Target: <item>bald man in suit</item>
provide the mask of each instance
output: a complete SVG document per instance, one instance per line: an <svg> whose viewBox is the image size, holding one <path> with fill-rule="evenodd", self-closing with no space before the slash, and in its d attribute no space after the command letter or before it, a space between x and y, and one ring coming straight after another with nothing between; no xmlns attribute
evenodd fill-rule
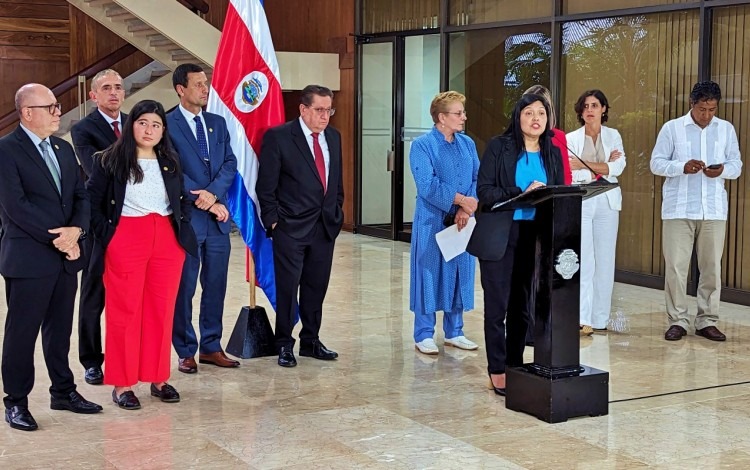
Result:
<svg viewBox="0 0 750 470"><path fill-rule="evenodd" d="M0 139L0 221L3 227L0 242L0 272L5 280L7 312L2 352L2 375L4 391L5 417L11 428L27 431L34 431L38 426L28 408L28 396L34 385L34 353L36 341L41 328L43 353L51 381L51 409L88 414L101 412L102 407L85 399L77 390L68 360L78 273L83 267L80 241L89 227L90 207L73 149L68 143L51 135L59 128L61 107L51 90L41 84L27 84L18 90L14 99L21 123L14 132Z"/></svg>

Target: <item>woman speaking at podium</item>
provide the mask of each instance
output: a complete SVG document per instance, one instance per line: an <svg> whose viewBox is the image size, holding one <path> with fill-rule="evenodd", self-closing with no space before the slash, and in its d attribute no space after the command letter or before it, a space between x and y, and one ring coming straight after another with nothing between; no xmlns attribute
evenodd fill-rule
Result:
<svg viewBox="0 0 750 470"><path fill-rule="evenodd" d="M535 208L491 212L492 205L547 185L564 185L564 172L560 151L552 145L549 120L550 110L547 102L541 95L525 94L516 105L508 127L504 134L491 139L481 160L477 182L477 193L481 212L467 250L479 259L485 309L484 326L490 385L497 395L505 395L505 367L521 366L529 320L523 313L527 299L531 292L536 258L536 231L534 223Z"/></svg>

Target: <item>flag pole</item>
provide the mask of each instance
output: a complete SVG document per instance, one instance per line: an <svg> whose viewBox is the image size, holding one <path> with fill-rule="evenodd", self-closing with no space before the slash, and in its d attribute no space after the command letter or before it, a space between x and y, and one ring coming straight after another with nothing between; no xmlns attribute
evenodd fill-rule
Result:
<svg viewBox="0 0 750 470"><path fill-rule="evenodd" d="M249 305L250 309L254 309L256 306L256 294L255 289L256 289L255 266L254 259L252 253L249 248L246 248L246 271L249 288Z"/></svg>

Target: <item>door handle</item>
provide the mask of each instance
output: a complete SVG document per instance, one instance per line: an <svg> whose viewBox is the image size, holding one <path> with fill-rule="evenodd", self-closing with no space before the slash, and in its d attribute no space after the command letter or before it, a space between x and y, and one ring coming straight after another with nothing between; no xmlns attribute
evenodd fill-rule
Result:
<svg viewBox="0 0 750 470"><path fill-rule="evenodd" d="M393 150L389 150L388 152L387 150L387 171L392 173L395 169L395 153Z"/></svg>

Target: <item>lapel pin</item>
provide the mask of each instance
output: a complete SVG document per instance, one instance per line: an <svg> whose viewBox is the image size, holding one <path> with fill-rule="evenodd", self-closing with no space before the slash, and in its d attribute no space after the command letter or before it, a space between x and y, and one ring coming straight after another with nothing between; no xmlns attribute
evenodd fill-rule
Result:
<svg viewBox="0 0 750 470"><path fill-rule="evenodd" d="M54 146L56 150L59 150L59 147L56 143Z"/></svg>
<svg viewBox="0 0 750 470"><path fill-rule="evenodd" d="M209 132L213 132L213 129L211 128L209 128Z"/></svg>
<svg viewBox="0 0 750 470"><path fill-rule="evenodd" d="M168 167L164 166L166 167L163 167L163 171L168 171Z"/></svg>

